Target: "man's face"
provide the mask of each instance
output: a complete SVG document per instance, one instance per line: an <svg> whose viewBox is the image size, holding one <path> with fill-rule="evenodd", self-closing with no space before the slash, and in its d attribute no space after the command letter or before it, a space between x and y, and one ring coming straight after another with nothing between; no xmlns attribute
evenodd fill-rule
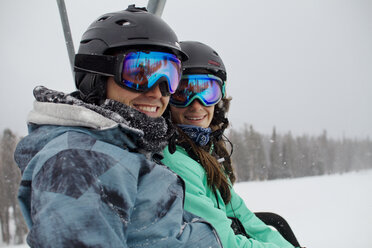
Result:
<svg viewBox="0 0 372 248"><path fill-rule="evenodd" d="M146 92L136 92L125 89L116 84L113 77L109 77L107 84L107 98L123 103L133 108L134 108L150 117L160 117L164 112L169 102L170 96L163 96L159 88L159 85Z"/></svg>

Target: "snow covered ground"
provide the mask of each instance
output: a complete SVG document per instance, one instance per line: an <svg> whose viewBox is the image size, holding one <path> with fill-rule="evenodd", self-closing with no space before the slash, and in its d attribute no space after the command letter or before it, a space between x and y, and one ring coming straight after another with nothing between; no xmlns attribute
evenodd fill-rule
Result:
<svg viewBox="0 0 372 248"><path fill-rule="evenodd" d="M338 175L314 177L287 180L279 180L264 182L252 182L236 184L235 189L245 200L248 207L254 212L261 211L269 211L277 213L286 218L289 223L295 232L300 243L308 248L329 248L372 247L372 170L371 170ZM24 245L22 246L6 246L9 248L25 248L29 246ZM1 243L0 247L5 247Z"/></svg>
<svg viewBox="0 0 372 248"><path fill-rule="evenodd" d="M310 248L329 248L372 247L372 169L367 171L355 172L342 175L338 175L314 177L286 180L279 180L264 182L260 182L240 183L235 186L236 191L245 199L246 204L253 212L264 211L269 211L277 213L284 217L292 227L301 245Z"/></svg>

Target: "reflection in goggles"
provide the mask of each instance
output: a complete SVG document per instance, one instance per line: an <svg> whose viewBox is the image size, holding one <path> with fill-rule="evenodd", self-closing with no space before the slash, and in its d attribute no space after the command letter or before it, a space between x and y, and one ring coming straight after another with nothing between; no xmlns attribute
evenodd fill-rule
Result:
<svg viewBox="0 0 372 248"><path fill-rule="evenodd" d="M122 83L127 87L141 91L145 91L153 87L158 81L161 78L168 82L168 88L170 93L174 93L178 85L181 72L181 62L175 55L161 52L132 52L127 54L124 60L122 70Z"/></svg>
<svg viewBox="0 0 372 248"><path fill-rule="evenodd" d="M191 75L183 76L179 86L175 93L171 96L170 103L173 105L181 107L185 107L189 105L196 99L200 100L203 105L207 106L211 106L219 102L222 97L223 93L222 87L223 83L222 80L212 75L200 74L202 75Z"/></svg>

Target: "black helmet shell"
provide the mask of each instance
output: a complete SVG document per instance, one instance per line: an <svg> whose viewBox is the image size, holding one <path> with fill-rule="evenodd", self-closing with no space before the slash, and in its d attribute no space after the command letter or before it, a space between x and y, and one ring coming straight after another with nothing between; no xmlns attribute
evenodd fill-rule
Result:
<svg viewBox="0 0 372 248"><path fill-rule="evenodd" d="M170 26L159 17L148 12L143 8L136 8L133 4L123 11L105 14L100 17L90 25L82 37L78 53L83 54L103 54L110 49L135 46L150 46L169 49L177 55L183 60L187 59L187 55L181 50L176 34L170 27ZM98 43L103 43L100 45L96 44Z"/></svg>
<svg viewBox="0 0 372 248"><path fill-rule="evenodd" d="M182 51L186 53L189 57L187 61L183 62L183 66L184 70L195 69L205 69L209 70L213 72L223 80L226 81L226 70L223 62L221 58L216 51L207 45L203 43L195 41L182 41L180 43Z"/></svg>

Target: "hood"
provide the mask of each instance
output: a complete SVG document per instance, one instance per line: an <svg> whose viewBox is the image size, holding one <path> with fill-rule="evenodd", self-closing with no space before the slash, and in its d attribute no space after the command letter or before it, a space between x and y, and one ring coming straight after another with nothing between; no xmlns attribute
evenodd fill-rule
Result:
<svg viewBox="0 0 372 248"><path fill-rule="evenodd" d="M86 103L76 97L72 94L66 94L62 92L54 91L42 86L39 86L34 89L34 95L36 100L33 104L33 110L29 113L27 121L29 124L46 125L78 126L101 130L112 128L119 125L125 129L131 130L139 135L143 134L142 130L130 127L127 120L114 111L101 106ZM106 104L112 100L106 99Z"/></svg>

